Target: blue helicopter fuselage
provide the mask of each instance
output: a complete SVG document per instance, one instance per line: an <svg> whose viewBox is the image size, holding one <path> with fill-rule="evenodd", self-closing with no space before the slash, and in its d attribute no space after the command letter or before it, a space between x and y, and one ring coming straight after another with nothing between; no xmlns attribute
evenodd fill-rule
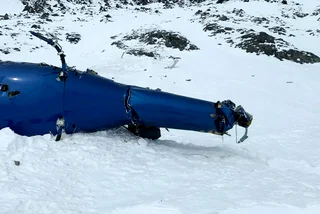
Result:
<svg viewBox="0 0 320 214"><path fill-rule="evenodd" d="M15 132L19 134L30 136L35 134L40 135L48 133L57 134L56 124L57 119L63 117L67 122L65 128L66 133L71 133L81 131L95 131L108 128L111 128L130 123L130 121L125 106L128 87L105 78L87 72L82 72L75 70L69 70L68 73L67 81L60 81L58 77L61 69L57 67L40 64L9 62L4 62L0 61L0 84L3 88L0 92L0 129L4 127L9 127Z"/></svg>

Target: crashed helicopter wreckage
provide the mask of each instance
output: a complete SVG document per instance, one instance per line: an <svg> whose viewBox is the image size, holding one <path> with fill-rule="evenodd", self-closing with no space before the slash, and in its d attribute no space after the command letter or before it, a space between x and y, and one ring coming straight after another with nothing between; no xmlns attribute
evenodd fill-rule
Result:
<svg viewBox="0 0 320 214"><path fill-rule="evenodd" d="M52 39L48 39L39 33L30 32L35 36L51 45L58 51L62 64L61 68L44 64L39 64L20 62L0 61L0 106L2 110L0 114L0 129L8 127L18 134L27 136L40 135L50 133L56 136L56 141L60 140L63 133L70 134L80 132L93 132L127 125L127 129L136 135L145 138L157 139L161 136L160 128L167 128L205 132L220 135L224 135L237 124L245 128L245 134L238 142L244 141L247 137L247 130L252 121L252 116L240 106L236 106L232 101L228 100L221 102L211 102L168 93L157 90L153 90L136 86L121 84L100 76L91 70L84 72L68 67L65 60L65 56L60 45Z"/></svg>

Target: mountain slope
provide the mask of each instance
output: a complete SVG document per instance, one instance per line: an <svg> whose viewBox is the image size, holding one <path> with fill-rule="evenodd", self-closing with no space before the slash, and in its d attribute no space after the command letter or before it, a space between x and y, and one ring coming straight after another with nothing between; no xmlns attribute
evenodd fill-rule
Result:
<svg viewBox="0 0 320 214"><path fill-rule="evenodd" d="M227 42L229 38L236 42L240 39L238 32L210 36L212 32L202 30L209 22L236 29L253 29L258 32L264 31L273 36L282 38L298 48L320 55L317 45L319 34L311 35L304 30L311 29L316 32L316 17L309 15L303 18L293 18L295 5L284 6L275 3L230 1L223 4L209 5L205 2L197 6L166 9L160 4L152 4L143 8L136 6L120 9L111 8L106 12L99 12L99 6L93 8L94 14L82 12L74 14L67 12L63 15L55 16L50 12L48 17L39 18L44 14L32 14L25 12L19 15L9 14L9 20L0 20L0 49L9 50L8 54L0 52L1 60L43 62L60 66L60 62L54 50L38 39L34 39L27 33L30 29L51 33L59 38L67 57L67 64L82 69L91 68L103 76L128 84L133 84L212 101L230 99L243 106L255 117L249 132L249 139L242 144L236 144L236 136L222 138L212 135L174 130L162 131L163 137L156 141L143 140L132 135L121 128L97 133L67 135L58 143L50 135L30 137L18 136L8 129L0 129L0 195L1 213L111 213L115 214L134 213L160 213L164 214L191 213L220 213L224 214L268 212L281 213L320 213L320 163L319 158L320 148L317 144L320 138L319 70L320 64L301 64L287 60L281 61L273 56L257 55L232 46ZM180 33L200 50L184 51L167 47L161 43L152 46L133 41L124 41L128 49L121 49L111 44L122 37L113 40L115 35L130 35L133 30L147 30L156 29ZM157 58L131 55L126 51L136 48L159 53ZM280 23L273 16L285 20L286 36L268 30ZM266 23L258 24L252 21L259 16L267 17L269 24L265 27ZM173 69L164 69L174 63L170 56L182 58ZM71 43L67 36L80 34L80 41ZM310 14L314 9L300 3L301 10ZM242 17L232 12L235 8L246 12ZM293 16L286 18L281 16L283 9ZM220 21L222 15L226 15L230 20ZM70 8L78 11L79 5L74 8L70 2ZM244 130L238 128L238 138ZM209 15L201 15L210 8ZM263 13L257 9L267 8ZM314 0L311 4L320 5ZM220 13L220 17L211 16Z"/></svg>

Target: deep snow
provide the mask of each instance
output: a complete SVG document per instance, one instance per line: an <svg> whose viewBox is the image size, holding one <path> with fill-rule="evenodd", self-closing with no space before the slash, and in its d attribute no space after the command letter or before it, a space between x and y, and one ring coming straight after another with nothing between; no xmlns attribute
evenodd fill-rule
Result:
<svg viewBox="0 0 320 214"><path fill-rule="evenodd" d="M174 130L162 130L162 137L156 141L145 140L131 135L122 128L89 134L77 134L64 136L62 141L56 143L51 135L28 137L18 136L8 128L0 130L0 213L12 214L25 213L110 213L114 214L155 213L168 214L193 213L209 214L271 213L315 214L320 212L320 129L319 64L299 64L287 61L280 61L271 57L248 54L242 50L229 47L221 37L211 38L202 30L203 26L193 15L200 7L162 9L159 5L149 6L160 11L162 15L140 12L130 9L108 11L113 22L100 22L103 14L92 17L87 15L66 15L62 17L49 17L55 21L41 24L42 29L59 34L60 42L67 56L67 64L81 69L92 68L101 75L128 84L133 84L212 101L230 99L241 105L255 117L249 131L249 139L242 144L236 144L235 131L230 132L232 136L223 138L214 135ZM160 47L159 51L164 58L157 60L145 57L136 57L125 54L122 59L123 50L110 45L113 41L110 37L120 33L126 34L135 29L152 27L178 31L199 47L198 51L186 52ZM1 30L6 35L0 36L0 48L21 46L21 51L13 51L7 55L0 53L0 60L39 62L61 65L54 50L38 39L30 39L28 32L37 19L33 16L29 19L16 17L0 22L2 28L6 25L13 30ZM319 36L308 36L303 29L316 29L318 25L308 17L304 19L288 19L292 32L298 36L287 39L298 47L319 55ZM246 4L232 2L217 7L220 13L236 7L244 7L246 13L253 15L259 11L267 16L278 15L281 5L256 2ZM20 10L17 1L2 1L0 14L6 12L15 13ZM78 32L83 37L76 46L65 41L65 33ZM174 69L164 69L173 62L168 59L169 55L182 57ZM239 26L260 28L248 22L240 22ZM303 11L314 11L307 3L303 3ZM314 5L320 5L319 0L309 1ZM14 32L21 33L13 38L9 35ZM238 136L244 132L238 127ZM87 21L75 21L79 17ZM21 161L17 167L13 161ZM16 25L19 20L24 25ZM33 50L36 45L41 48Z"/></svg>

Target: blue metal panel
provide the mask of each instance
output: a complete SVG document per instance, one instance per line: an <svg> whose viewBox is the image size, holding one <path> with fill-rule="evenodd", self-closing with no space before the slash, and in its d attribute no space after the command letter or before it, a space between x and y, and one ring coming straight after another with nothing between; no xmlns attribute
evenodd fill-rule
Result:
<svg viewBox="0 0 320 214"><path fill-rule="evenodd" d="M9 127L15 132L22 135L39 135L51 132L56 135L56 120L63 112L62 108L63 94L63 83L56 80L58 74L60 69L55 67L45 65L26 63L4 62L0 61L0 84L4 84L9 86L9 90L4 92L0 91L0 105L2 110L0 112L0 128ZM14 96L9 96L11 95L18 94Z"/></svg>
<svg viewBox="0 0 320 214"><path fill-rule="evenodd" d="M82 131L88 132L112 128L131 123L131 121L126 110L125 103L129 87L97 75L85 72L85 73L78 71L68 71L68 75L66 83L64 113L66 125L65 129L66 133L70 133Z"/></svg>
<svg viewBox="0 0 320 214"><path fill-rule="evenodd" d="M202 100L181 96L159 91L156 91L138 87L132 87L131 89L129 101L130 106L134 112L138 115L137 123L149 126L163 127L170 128L188 130L200 131L214 133L221 132L223 133L232 127L234 123L233 111L225 106L222 106L219 111L215 108L214 103ZM224 123L220 122L220 118L218 116L222 114L225 116L226 121Z"/></svg>

